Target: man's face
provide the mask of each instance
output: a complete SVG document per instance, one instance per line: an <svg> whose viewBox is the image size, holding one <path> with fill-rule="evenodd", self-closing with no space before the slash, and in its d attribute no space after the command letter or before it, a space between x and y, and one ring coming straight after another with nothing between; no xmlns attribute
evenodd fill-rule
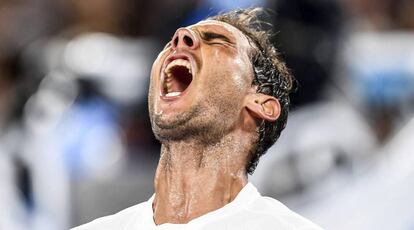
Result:
<svg viewBox="0 0 414 230"><path fill-rule="evenodd" d="M178 29L172 39L166 46L155 61L152 68L149 95L149 110L154 134L161 140L174 140L197 136L211 141L236 128L243 106L243 100L246 95L254 90L251 85L253 78L252 67L250 61L249 54L252 48L246 36L240 31L227 23L211 20L207 20L188 27Z"/></svg>

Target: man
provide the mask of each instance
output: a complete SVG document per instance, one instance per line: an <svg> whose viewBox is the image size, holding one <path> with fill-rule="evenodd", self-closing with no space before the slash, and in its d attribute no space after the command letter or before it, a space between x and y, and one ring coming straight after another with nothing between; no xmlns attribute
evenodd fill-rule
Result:
<svg viewBox="0 0 414 230"><path fill-rule="evenodd" d="M161 154L155 178L155 193L148 201L129 208L114 215L102 218L77 228L75 230L94 229L254 229L321 229L312 223L296 214L274 199L261 196L252 184L248 183L247 174L253 172L259 158L277 139L286 122L289 103L289 94L293 89L294 80L270 43L266 32L259 29L260 23L256 16L262 12L261 8L235 11L213 17L188 27L178 29L173 37L153 64L149 94L149 108L153 131L158 140L162 143Z"/></svg>

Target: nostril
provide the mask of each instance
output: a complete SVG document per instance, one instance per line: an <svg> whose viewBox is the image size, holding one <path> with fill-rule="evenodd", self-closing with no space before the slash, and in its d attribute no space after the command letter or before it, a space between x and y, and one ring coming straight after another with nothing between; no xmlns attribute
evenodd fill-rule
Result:
<svg viewBox="0 0 414 230"><path fill-rule="evenodd" d="M173 41L174 46L176 47L178 44L178 36L176 36Z"/></svg>
<svg viewBox="0 0 414 230"><path fill-rule="evenodd" d="M193 44L193 40L188 36L186 34L183 38L184 41L187 46L192 47L194 43Z"/></svg>

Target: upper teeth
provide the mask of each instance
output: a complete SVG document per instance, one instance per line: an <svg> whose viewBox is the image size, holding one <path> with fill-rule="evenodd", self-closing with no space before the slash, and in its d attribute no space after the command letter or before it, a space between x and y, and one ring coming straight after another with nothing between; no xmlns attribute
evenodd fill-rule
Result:
<svg viewBox="0 0 414 230"><path fill-rule="evenodd" d="M176 96L180 95L182 93L180 92L170 92L165 95L165 96L169 97Z"/></svg>
<svg viewBox="0 0 414 230"><path fill-rule="evenodd" d="M165 71L165 72L169 78L171 76L172 68L172 67L177 66L183 66L187 68L190 74L192 73L191 69L191 65L189 61L182 59L175 59L166 66Z"/></svg>

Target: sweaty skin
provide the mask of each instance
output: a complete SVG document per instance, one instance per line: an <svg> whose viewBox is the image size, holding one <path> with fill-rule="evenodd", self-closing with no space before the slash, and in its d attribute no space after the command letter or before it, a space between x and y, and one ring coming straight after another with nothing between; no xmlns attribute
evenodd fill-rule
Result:
<svg viewBox="0 0 414 230"><path fill-rule="evenodd" d="M154 220L157 225L165 223L183 224L209 212L220 208L232 201L247 183L246 163L249 159L251 148L257 137L256 132L258 119L276 120L279 113L277 100L272 97L256 93L255 87L251 85L253 74L249 56L252 47L247 38L243 33L231 25L217 21L208 20L188 27L178 29L171 41L161 53L153 64L149 94L149 110L154 133L162 144L161 155L155 177L155 198L153 204ZM166 99L161 92L163 75L167 60L175 55L185 55L189 57L193 70L193 79L190 85L178 98ZM225 38L214 36L206 39L205 33L223 34Z"/></svg>

